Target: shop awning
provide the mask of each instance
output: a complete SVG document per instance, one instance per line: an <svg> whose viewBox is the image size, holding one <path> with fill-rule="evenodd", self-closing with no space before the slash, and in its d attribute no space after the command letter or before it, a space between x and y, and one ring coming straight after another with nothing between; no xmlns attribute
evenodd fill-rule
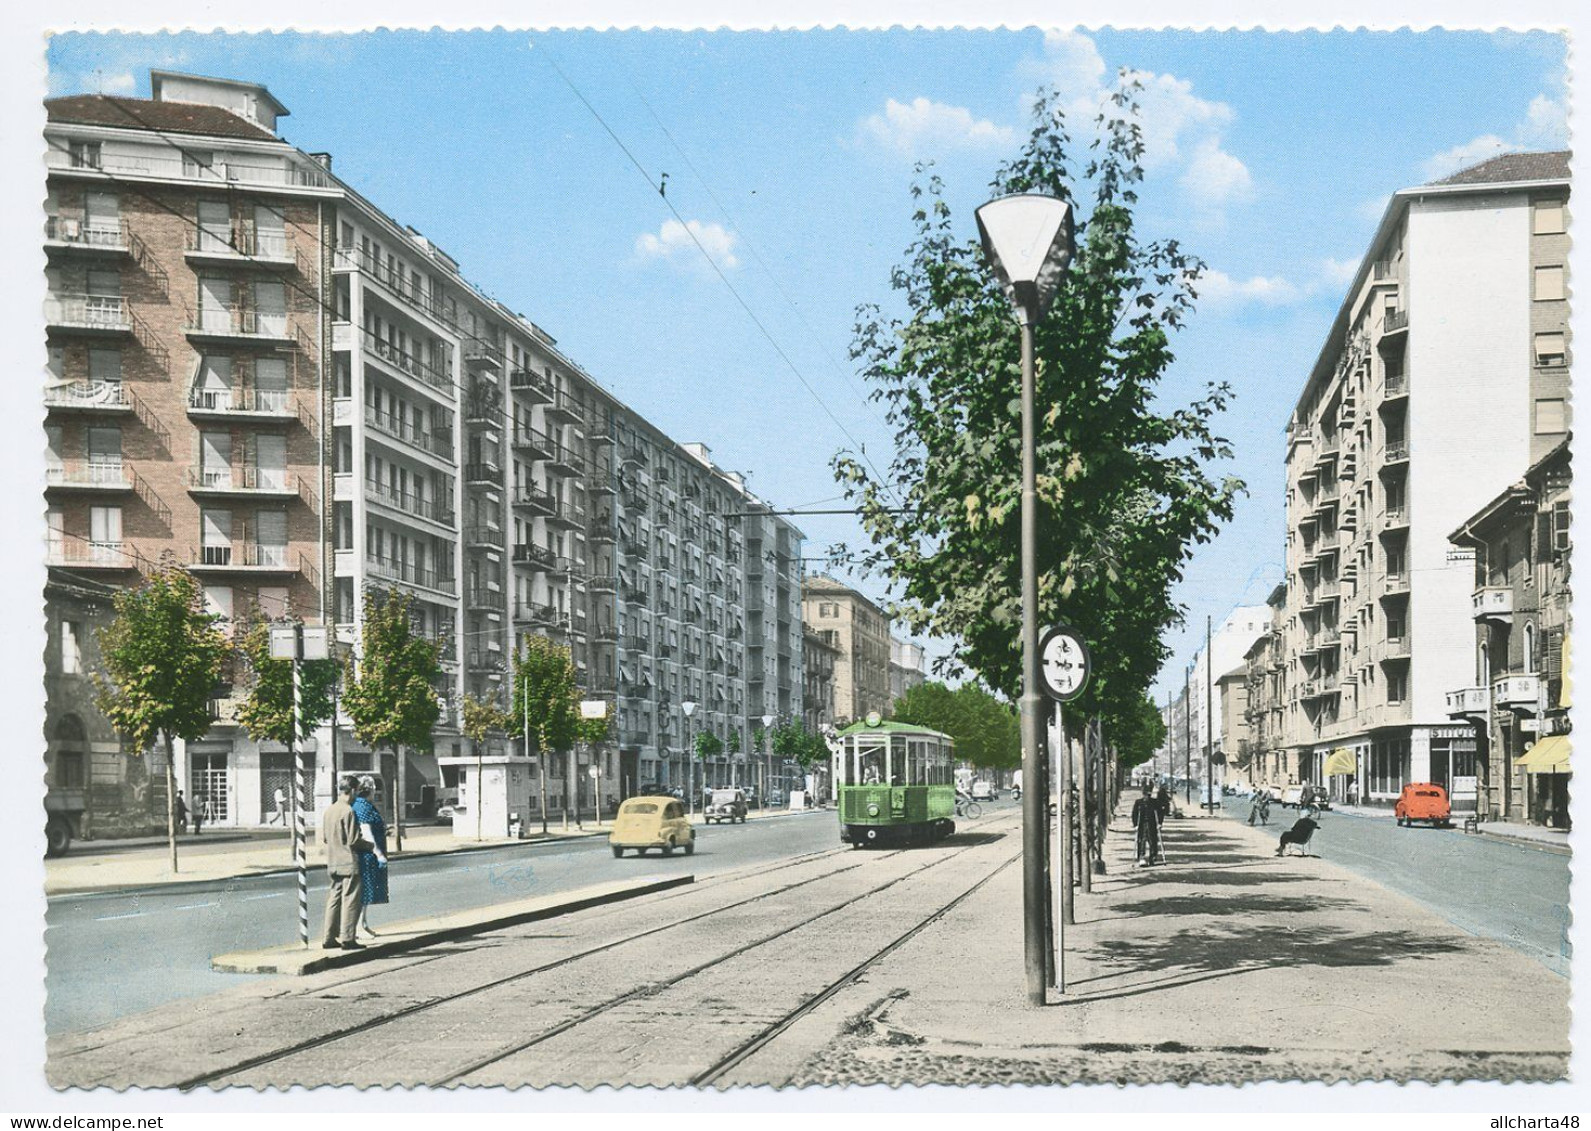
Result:
<svg viewBox="0 0 1591 1131"><path fill-rule="evenodd" d="M1570 773L1569 759L1570 751L1568 736L1562 735L1554 735L1539 740L1521 757L1515 760L1516 765L1524 768L1527 773Z"/></svg>
<svg viewBox="0 0 1591 1131"><path fill-rule="evenodd" d="M1347 748L1340 747L1333 750L1326 760L1324 766L1324 775L1329 776L1351 776L1356 773L1357 765L1355 752Z"/></svg>

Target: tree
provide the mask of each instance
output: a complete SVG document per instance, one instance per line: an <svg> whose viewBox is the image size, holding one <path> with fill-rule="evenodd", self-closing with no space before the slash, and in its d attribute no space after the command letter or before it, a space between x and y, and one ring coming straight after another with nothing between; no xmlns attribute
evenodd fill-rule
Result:
<svg viewBox="0 0 1591 1131"><path fill-rule="evenodd" d="M589 745L592 759L600 760L603 754L597 747L612 738L613 713L611 704L605 704L605 712L602 716L594 718L580 717L577 726L577 740ZM598 821L600 825L602 800L599 777L595 790L595 804Z"/></svg>
<svg viewBox="0 0 1591 1131"><path fill-rule="evenodd" d="M292 735L293 693L293 663L288 660L272 659L270 652L270 622L261 616L256 606L248 615L238 634L238 650L252 675L249 694L238 710L238 720L256 741L265 740L286 744L311 736L318 725L331 717L333 710L333 697L340 674L339 664L332 659L303 661L300 673L300 723L298 735Z"/></svg>
<svg viewBox="0 0 1591 1131"><path fill-rule="evenodd" d="M443 677L438 644L413 632L410 598L393 589L383 601L376 593L365 594L361 655L348 661L343 699L358 739L373 750L392 749L397 763L396 797L393 805L397 847L401 852L405 801L405 747L430 751L433 729L442 712L437 687Z"/></svg>
<svg viewBox="0 0 1591 1131"><path fill-rule="evenodd" d="M1127 725L1167 653L1161 634L1183 615L1170 596L1195 543L1207 541L1231 512L1241 481L1212 478L1206 466L1232 454L1211 423L1231 397L1223 383L1186 406L1162 406L1157 389L1173 358L1169 342L1194 308L1202 265L1174 240L1142 241L1133 227L1143 148L1137 117L1136 83L1124 78L1099 126L1091 155L1077 176L1058 94L1040 91L1028 141L993 177L993 193L1042 192L1070 201L1079 213L1077 255L1051 309L1035 328L1037 372L1038 545L1040 622L1069 622L1094 644L1094 678L1069 711L1102 715L1109 730ZM906 307L905 317L888 317L875 305L860 308L853 351L896 431L896 453L886 473L878 476L858 454L842 452L832 462L837 479L859 507L871 545L852 558L863 570L883 574L902 594L891 610L913 630L951 643L939 671L976 673L991 690L1014 699L1021 686L1020 521L1020 345L1007 299L972 238L957 235L940 180L914 185L916 235L892 280Z"/></svg>
<svg viewBox="0 0 1591 1131"><path fill-rule="evenodd" d="M579 697L570 650L543 636L525 635L520 652L514 658L513 704L508 732L518 736L526 743L526 754L536 754L541 785L542 833L547 834L547 804L546 785L549 754L559 750L570 750L580 736Z"/></svg>
<svg viewBox="0 0 1591 1131"><path fill-rule="evenodd" d="M928 681L911 688L895 705L894 720L924 726L947 734L955 741L957 759L979 767L998 769L1016 768L1021 762L1019 718L1012 704L993 695L976 684L965 684L953 689L938 681Z"/></svg>
<svg viewBox="0 0 1591 1131"><path fill-rule="evenodd" d="M477 759L473 804L477 815L477 841L483 838L483 760L484 750L491 732L506 730L509 723L508 717L495 700L480 698L466 693L461 704L461 733L471 740Z"/></svg>
<svg viewBox="0 0 1591 1131"><path fill-rule="evenodd" d="M143 751L159 739L165 751L169 858L173 874L178 870L174 739L189 741L202 737L212 725L211 703L231 649L226 636L216 627L219 618L205 611L202 589L196 579L173 561L166 561L135 588L121 591L115 598L115 617L97 633L105 672L95 677L98 707L132 749Z"/></svg>

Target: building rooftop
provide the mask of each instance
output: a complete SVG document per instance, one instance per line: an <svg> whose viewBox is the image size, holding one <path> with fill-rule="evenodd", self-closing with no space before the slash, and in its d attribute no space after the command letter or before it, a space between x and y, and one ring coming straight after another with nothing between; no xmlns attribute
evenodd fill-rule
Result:
<svg viewBox="0 0 1591 1131"><path fill-rule="evenodd" d="M1509 153L1500 155L1461 170L1445 178L1429 183L1433 185L1457 185L1496 184L1569 179L1569 150L1558 151Z"/></svg>
<svg viewBox="0 0 1591 1131"><path fill-rule="evenodd" d="M226 109L198 104L157 101L95 94L69 96L46 100L47 117L51 123L88 125L157 131L161 132L281 142L274 133Z"/></svg>

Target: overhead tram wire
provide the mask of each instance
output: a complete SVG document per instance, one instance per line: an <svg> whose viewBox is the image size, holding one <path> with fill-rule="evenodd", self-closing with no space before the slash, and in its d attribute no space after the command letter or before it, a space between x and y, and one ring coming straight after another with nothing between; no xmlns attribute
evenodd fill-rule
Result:
<svg viewBox="0 0 1591 1131"><path fill-rule="evenodd" d="M716 275L782 361L846 439L850 442L887 490L901 502L892 482L880 472L865 449L823 399L728 278L714 258L709 254L674 203L659 191L660 187L629 148L558 64L549 52L545 52L548 63L591 114L647 183L659 196Z"/></svg>

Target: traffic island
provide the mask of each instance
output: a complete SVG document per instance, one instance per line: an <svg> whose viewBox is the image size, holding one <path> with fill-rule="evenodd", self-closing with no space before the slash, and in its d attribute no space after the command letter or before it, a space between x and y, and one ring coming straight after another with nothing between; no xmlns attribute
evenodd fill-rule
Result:
<svg viewBox="0 0 1591 1131"><path fill-rule="evenodd" d="M694 874L639 881L616 881L552 895L397 922L387 927L357 950L323 949L315 939L307 948L298 942L265 949L225 954L212 958L211 967L215 972L301 976L396 955L429 946L637 898L693 883Z"/></svg>

